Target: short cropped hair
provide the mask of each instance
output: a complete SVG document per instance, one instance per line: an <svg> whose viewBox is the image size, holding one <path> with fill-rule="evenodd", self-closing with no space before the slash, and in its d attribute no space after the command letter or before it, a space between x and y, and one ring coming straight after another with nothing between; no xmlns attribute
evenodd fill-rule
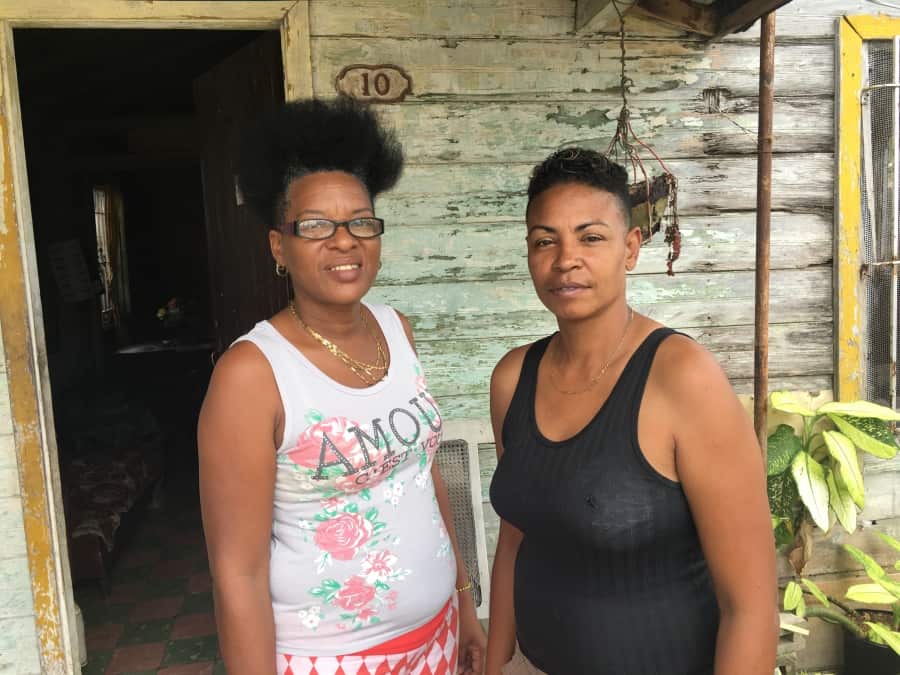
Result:
<svg viewBox="0 0 900 675"><path fill-rule="evenodd" d="M576 183L595 188L609 193L615 197L627 229L631 229L631 202L628 189L628 174L625 168L597 151L576 147L568 147L557 151L550 155L533 169L527 191L529 205L540 194L559 184Z"/></svg>
<svg viewBox="0 0 900 675"><path fill-rule="evenodd" d="M402 149L393 131L384 127L370 108L347 97L340 97L329 101L310 99L289 102L259 120L245 132L241 149L239 172L239 185L245 200L270 229L277 229L283 219L288 189L293 181L311 173L327 171L340 171L356 176L364 186L373 202L377 195L393 187L401 175L404 161Z"/></svg>

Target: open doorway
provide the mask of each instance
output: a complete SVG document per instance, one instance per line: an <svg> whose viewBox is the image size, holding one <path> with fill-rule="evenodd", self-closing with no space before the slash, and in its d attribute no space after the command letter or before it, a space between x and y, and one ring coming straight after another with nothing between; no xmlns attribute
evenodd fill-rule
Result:
<svg viewBox="0 0 900 675"><path fill-rule="evenodd" d="M217 647L197 494L195 422L215 354L281 300L278 281L250 282L246 291L231 285L235 264L260 270L270 267L263 234L254 229L234 190L237 129L247 119L278 103L283 94L279 33L250 31L16 29L14 34L35 245L74 595L86 622L87 673L150 671L192 663L215 668Z"/></svg>

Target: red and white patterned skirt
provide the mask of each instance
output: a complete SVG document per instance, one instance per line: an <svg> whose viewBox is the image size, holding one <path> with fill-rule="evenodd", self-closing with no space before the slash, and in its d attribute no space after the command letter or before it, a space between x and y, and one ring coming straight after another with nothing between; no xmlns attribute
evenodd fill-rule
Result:
<svg viewBox="0 0 900 675"><path fill-rule="evenodd" d="M443 618L418 647L395 652L392 646L410 642L408 634L367 651L353 655L319 657L278 654L276 658L277 675L456 675L458 648L458 601L455 594L442 612Z"/></svg>

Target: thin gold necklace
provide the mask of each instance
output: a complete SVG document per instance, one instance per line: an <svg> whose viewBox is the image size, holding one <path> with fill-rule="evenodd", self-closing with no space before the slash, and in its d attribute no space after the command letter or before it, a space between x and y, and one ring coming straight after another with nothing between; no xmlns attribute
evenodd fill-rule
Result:
<svg viewBox="0 0 900 675"><path fill-rule="evenodd" d="M618 354L624 343L631 322L632 322L634 314L633 308L629 307L629 317L627 321L620 340L616 347L607 360L596 375L590 378L588 385L582 389L574 390L567 390L560 387L554 378L552 365L548 370L549 378L552 385L558 392L567 395L576 395L584 393L590 390L605 374L612 362Z"/></svg>
<svg viewBox="0 0 900 675"><path fill-rule="evenodd" d="M361 307L360 310L360 318L376 344L377 356L375 363L367 363L354 358L329 339L323 336L303 321L296 310L293 300L289 304L290 312L301 326L312 337L324 347L330 353L337 358L365 383L371 385L381 380L387 375L388 365L387 356L378 337L368 322Z"/></svg>

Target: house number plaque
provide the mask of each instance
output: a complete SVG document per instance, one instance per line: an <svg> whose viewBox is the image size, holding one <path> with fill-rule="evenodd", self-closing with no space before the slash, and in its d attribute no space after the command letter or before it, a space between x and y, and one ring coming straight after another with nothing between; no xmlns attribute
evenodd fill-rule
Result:
<svg viewBox="0 0 900 675"><path fill-rule="evenodd" d="M402 101L411 90L411 78L403 69L397 66L388 64L376 65L367 65L358 64L348 66L342 69L336 79L336 87L337 91L358 100L373 103L388 103Z"/></svg>

